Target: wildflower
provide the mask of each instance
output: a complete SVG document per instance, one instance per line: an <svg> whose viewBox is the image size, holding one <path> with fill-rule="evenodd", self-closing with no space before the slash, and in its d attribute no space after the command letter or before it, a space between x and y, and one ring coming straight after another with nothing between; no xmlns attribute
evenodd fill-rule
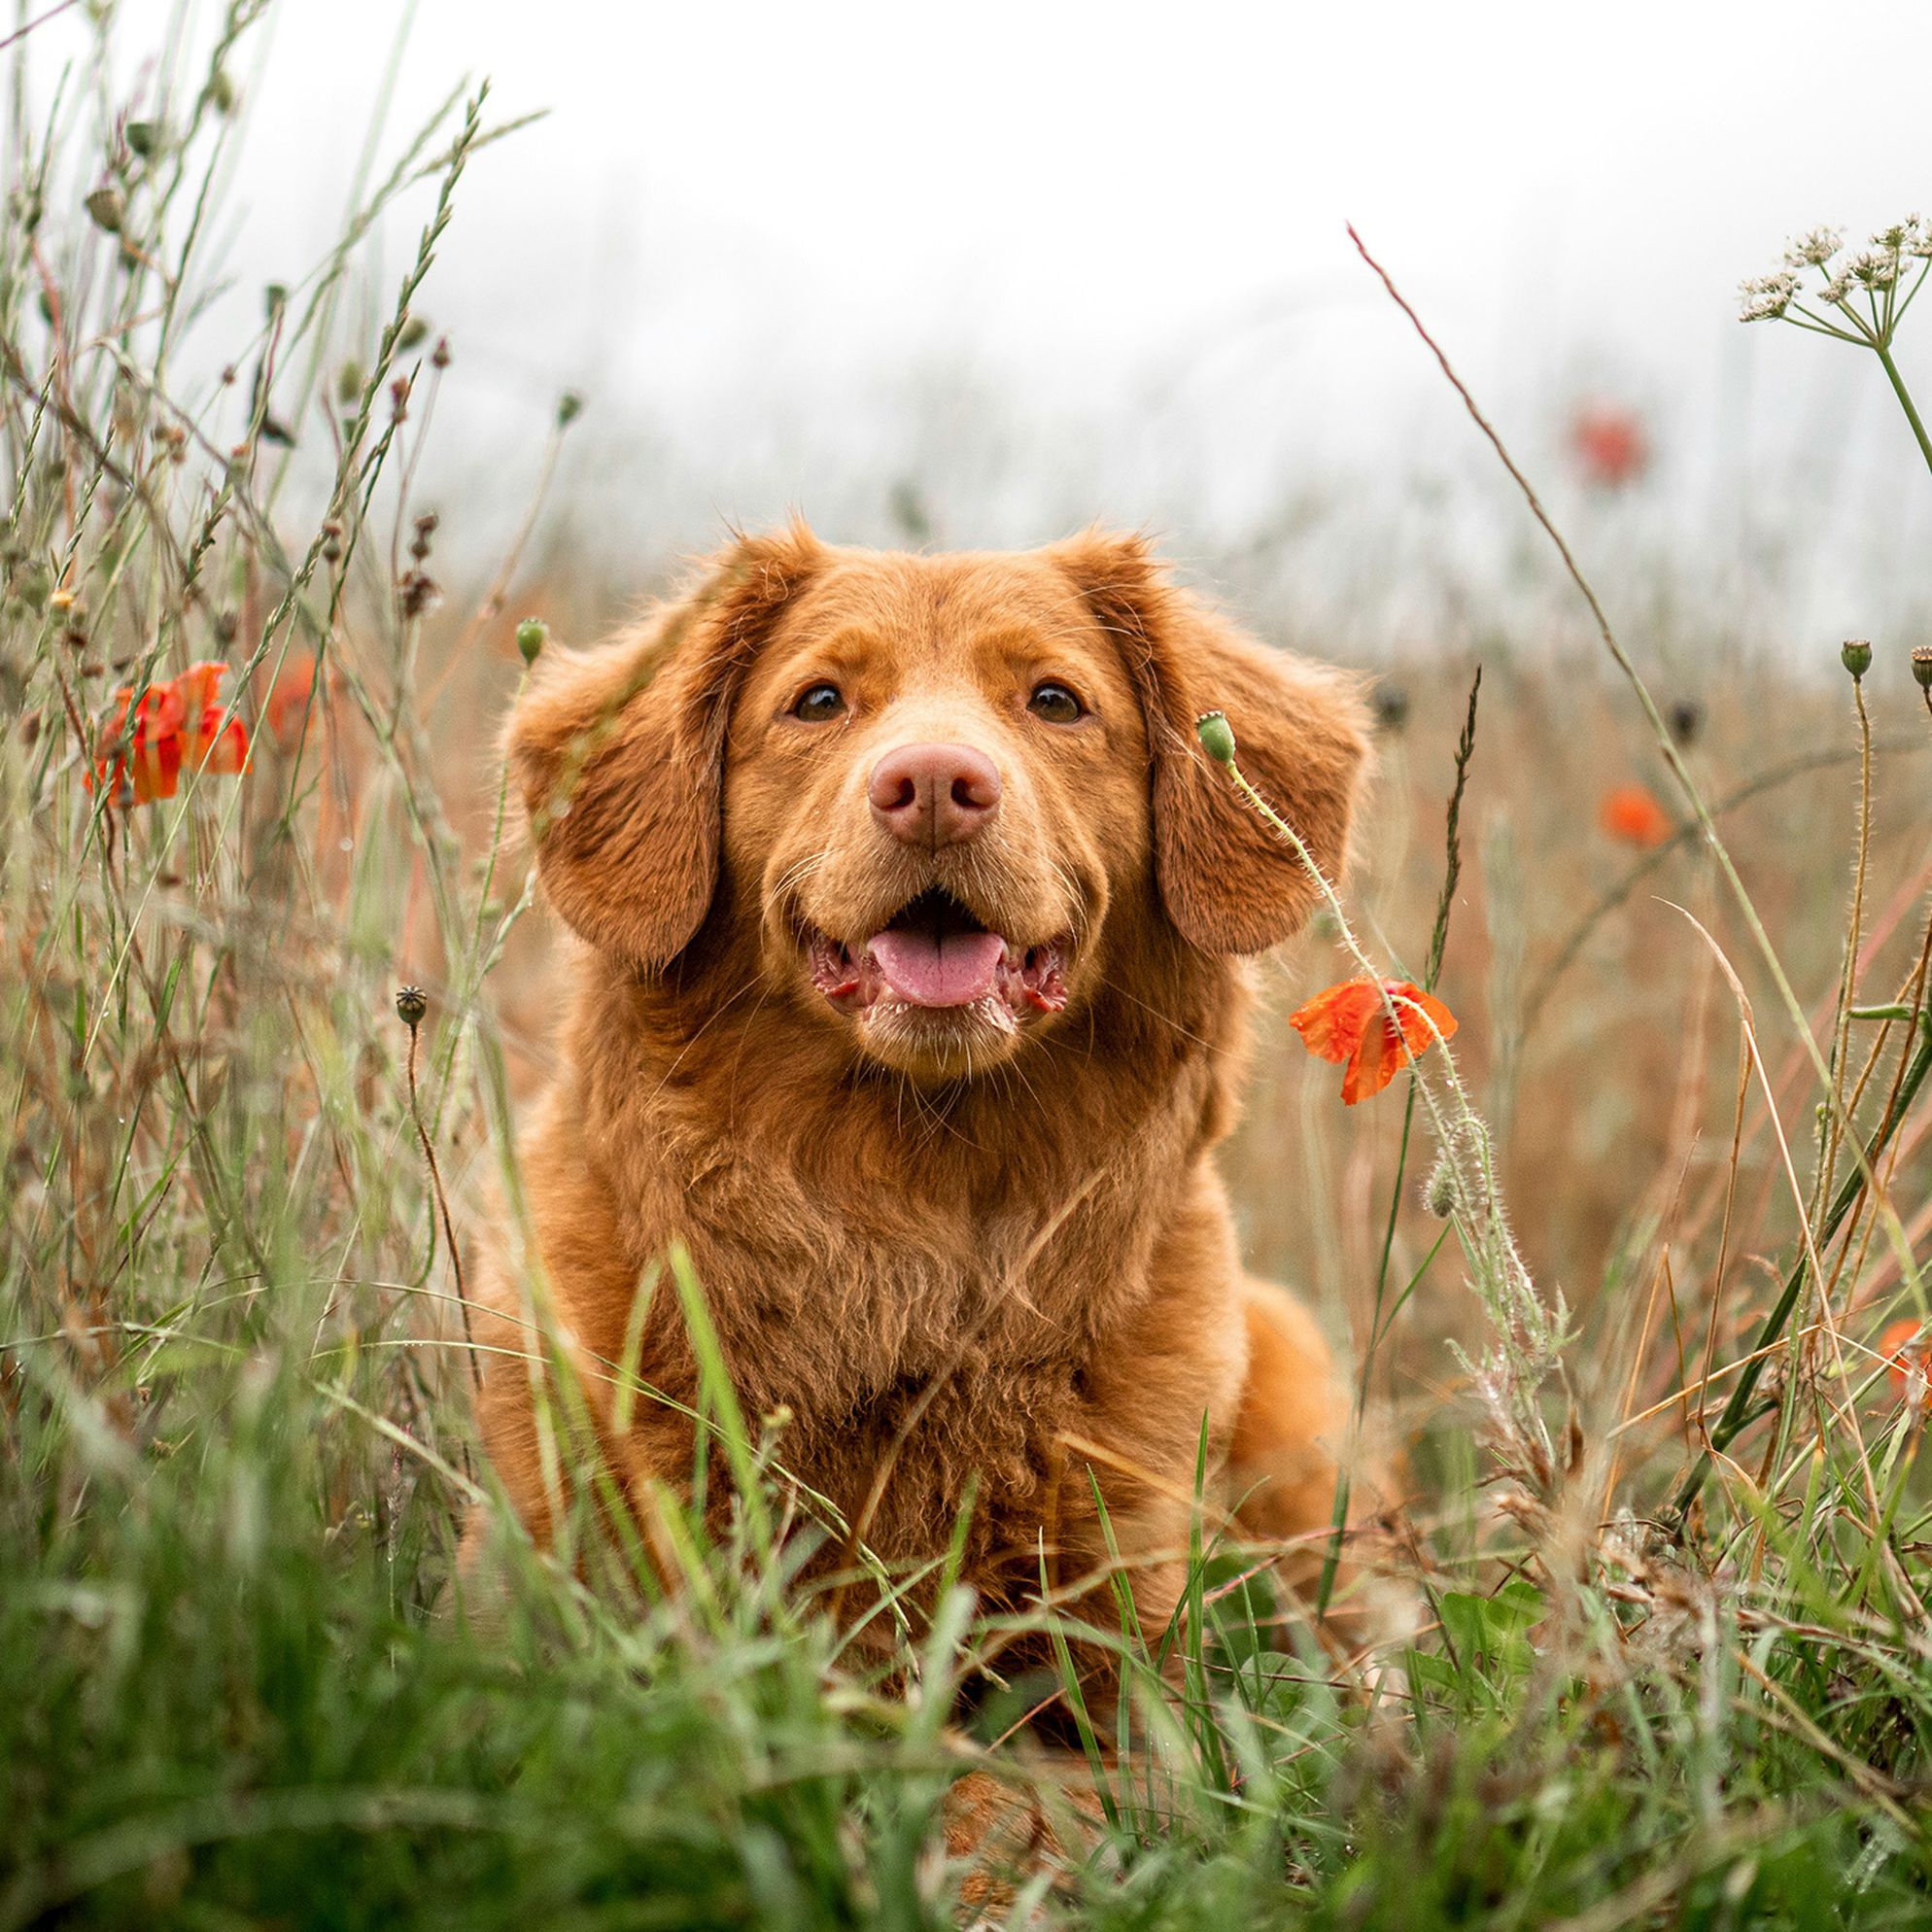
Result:
<svg viewBox="0 0 1932 1932"><path fill-rule="evenodd" d="M118 800L125 787L136 805L176 795L182 757L183 704L168 685L149 687L136 702L132 685L116 692L117 707L104 728L103 741L118 747L111 756L102 756L87 783L106 782Z"/></svg>
<svg viewBox="0 0 1932 1932"><path fill-rule="evenodd" d="M173 687L183 706L183 760L190 770L232 776L248 770L248 742L246 729L238 718L225 717L219 690L230 668L220 661L202 661L191 666L174 680Z"/></svg>
<svg viewBox="0 0 1932 1932"><path fill-rule="evenodd" d="M1612 789L1604 796L1599 807L1599 823L1605 834L1618 842L1651 850L1672 839L1680 828L1649 790L1636 783Z"/></svg>
<svg viewBox="0 0 1932 1932"><path fill-rule="evenodd" d="M1808 265L1822 267L1839 249L1842 243L1842 230L1829 226L1818 226L1788 244L1784 252L1784 262L1793 270Z"/></svg>
<svg viewBox="0 0 1932 1932"><path fill-rule="evenodd" d="M1782 317L1799 293L1796 277L1787 271L1764 277L1749 278L1741 285L1742 306L1740 318L1745 322Z"/></svg>
<svg viewBox="0 0 1932 1932"><path fill-rule="evenodd" d="M1848 264L1829 279L1818 293L1819 299L1828 305L1842 305L1849 294L1853 282Z"/></svg>
<svg viewBox="0 0 1932 1932"><path fill-rule="evenodd" d="M1648 466L1650 450L1640 418L1632 410L1612 405L1592 405L1579 410L1570 427L1570 446L1588 482L1609 489L1620 488L1639 478Z"/></svg>
<svg viewBox="0 0 1932 1932"><path fill-rule="evenodd" d="M1852 258L1846 265L1846 271L1861 289L1879 291L1889 287L1897 281L1900 271L1900 262L1896 249L1879 248L1861 252Z"/></svg>
<svg viewBox="0 0 1932 1932"><path fill-rule="evenodd" d="M1887 1326L1878 1341L1878 1352L1885 1361L1896 1392L1915 1408L1923 1407L1927 1394L1928 1378L1932 1378L1932 1340L1915 1318L1904 1318Z"/></svg>
<svg viewBox="0 0 1932 1932"><path fill-rule="evenodd" d="M1310 1052L1335 1063L1347 1062L1342 1090L1343 1103L1351 1106L1385 1089L1402 1064L1423 1052L1438 1037L1446 1040L1456 1032L1458 1023L1444 1004L1408 981L1353 980L1328 987L1302 1006L1290 1019ZM1395 1002L1399 1021L1389 1013L1390 1001Z"/></svg>
<svg viewBox="0 0 1932 1932"><path fill-rule="evenodd" d="M136 702L132 685L117 692L117 707L104 728L102 741L115 748L101 756L86 783L107 782L118 799L124 790L135 806L177 795L182 770L235 776L249 770L249 735L239 719L225 716L219 690L229 667L218 661L195 663L172 680L149 686Z"/></svg>
<svg viewBox="0 0 1932 1932"><path fill-rule="evenodd" d="M316 673L315 658L305 653L288 660L268 698L264 714L271 736L286 748L291 747L298 737L314 692Z"/></svg>

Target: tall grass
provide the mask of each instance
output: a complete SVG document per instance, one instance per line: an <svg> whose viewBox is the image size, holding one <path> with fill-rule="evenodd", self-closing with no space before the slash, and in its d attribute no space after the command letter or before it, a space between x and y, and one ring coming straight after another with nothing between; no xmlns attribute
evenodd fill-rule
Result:
<svg viewBox="0 0 1932 1932"><path fill-rule="evenodd" d="M1747 664L1644 737L1599 668L1496 644L1475 714L1466 664L1411 666L1359 872L1317 939L1268 968L1278 996L1366 967L1436 983L1463 1025L1410 1089L1347 1115L1271 1020L1232 1171L1252 1249L1354 1330L1362 1426L1391 1452L1321 1590L1346 1613L1378 1589L1415 1617L1318 1624L1202 1498L1174 1625L1144 1630L1118 1574L1109 1628L1080 1628L1069 1592L995 1616L954 1586L955 1552L853 1633L830 1591L796 1580L814 1511L784 1476L782 1427L753 1431L711 1346L700 1441L756 1505L708 1532L702 1492L669 1508L653 1564L589 1508L573 1565L528 1548L472 1452L460 1251L487 1185L515 1191L512 1109L542 1062L542 945L496 776L472 752L520 672L507 597L542 594L517 554L435 582L465 504L419 502L412 479L454 356L415 315L438 252L463 235L468 161L504 129L463 94L365 172L338 247L264 297L242 339L216 339L208 253L249 108L234 79L263 8L236 4L208 47L179 33L136 70L111 42L62 75L15 39L0 287L0 438L5 444L0 1032L6 1117L0 1372L0 1925L949 1925L963 1914L1078 1925L1919 1925L1932 1899L1921 1264L1928 1233L1926 715L1897 649L1830 690ZM211 659L228 667L202 740L251 750L158 776L140 700ZM945 1847L946 1794L968 1773L1002 1789L1029 1852L1003 1876ZM1670 770L1686 803L1681 832L1641 852L1604 838L1597 794ZM505 1590L486 1620L452 1579L456 1524L474 1505L490 1519ZM363 238L402 221L420 237L395 289L367 289ZM1116 1654L1124 1694L1091 1696L1074 1664L1097 1645ZM577 406L562 398L524 532ZM703 1284L670 1266L704 1354Z"/></svg>

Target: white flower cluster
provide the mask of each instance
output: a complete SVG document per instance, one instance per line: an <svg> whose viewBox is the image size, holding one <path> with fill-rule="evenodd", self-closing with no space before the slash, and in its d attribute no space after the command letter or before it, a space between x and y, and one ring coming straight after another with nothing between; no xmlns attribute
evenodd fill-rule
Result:
<svg viewBox="0 0 1932 1932"><path fill-rule="evenodd" d="M1869 246L1838 260L1843 244L1843 230L1822 225L1791 240L1783 252L1784 267L1776 274L1748 279L1741 286L1741 319L1746 322L1783 318L1793 303L1808 295L1829 307L1842 306L1855 292L1879 295L1899 286L1913 260L1932 261L1932 222L1915 213L1872 234ZM1823 278L1821 286L1808 291L1799 279L1808 268L1818 268Z"/></svg>

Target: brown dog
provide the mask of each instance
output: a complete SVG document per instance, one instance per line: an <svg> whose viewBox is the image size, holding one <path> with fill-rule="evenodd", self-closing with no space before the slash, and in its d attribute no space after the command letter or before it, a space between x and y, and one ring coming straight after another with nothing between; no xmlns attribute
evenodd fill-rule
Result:
<svg viewBox="0 0 1932 1932"><path fill-rule="evenodd" d="M994 1604L1037 1594L1043 1542L1069 1584L1105 1568L1096 1480L1147 1630L1157 1633L1176 1603L1203 1419L1216 1475L1256 1535L1290 1536L1328 1522L1338 1409L1328 1353L1309 1315L1282 1291L1245 1277L1211 1149L1228 1127L1243 1058L1248 956L1292 934L1318 897L1302 864L1245 808L1195 742L1196 713L1225 708L1248 771L1331 876L1340 867L1365 746L1355 690L1337 674L1258 647L1167 579L1139 540L1092 535L1030 554L919 556L830 548L801 529L735 544L697 588L600 653L547 660L509 726L508 751L551 904L580 938L559 1076L522 1141L534 1255L513 1265L506 1236L490 1270L481 1432L511 1501L540 1541L565 1492L533 1404L534 1260L614 1486L639 1511L653 1478L677 1490L692 1470L696 1361L674 1294L638 1300L648 1265L675 1241L687 1247L745 1416L789 1411L777 1461L888 1564L936 1557L975 1482L965 1576ZM651 1390L616 1428L618 1363Z"/></svg>

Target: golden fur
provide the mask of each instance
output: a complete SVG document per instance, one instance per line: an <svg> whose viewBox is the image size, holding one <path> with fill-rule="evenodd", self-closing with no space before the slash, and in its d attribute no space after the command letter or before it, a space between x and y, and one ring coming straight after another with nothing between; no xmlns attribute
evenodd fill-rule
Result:
<svg viewBox="0 0 1932 1932"><path fill-rule="evenodd" d="M1030 554L917 556L829 547L800 528L736 542L692 590L598 653L546 656L508 728L508 754L550 904L578 936L557 1078L522 1135L523 1187L558 1331L579 1367L602 1455L635 1509L652 1477L676 1489L692 1469L692 1428L675 1407L641 1397L619 1438L609 1394L646 1266L675 1241L688 1249L745 1415L788 1411L778 1460L892 1564L943 1551L969 1483L977 1483L965 1576L994 1604L1036 1592L1043 1537L1064 1581L1105 1559L1087 1470L1098 1480L1150 1629L1173 1608L1203 1416L1217 1477L1257 1535L1306 1534L1328 1521L1339 1408L1326 1347L1301 1305L1245 1274L1211 1149L1229 1127L1244 1054L1249 955L1291 935L1316 898L1302 866L1242 805L1194 739L1198 711L1226 710L1247 771L1331 873L1340 867L1365 745L1355 688L1337 674L1259 647L1169 580L1139 540L1092 535ZM1019 951L1064 936L1064 1008L1006 1020L911 1007L844 1012L811 976L810 934L857 943L936 884ZM480 1431L511 1502L540 1541L561 1490L540 1457L529 1364L533 1271L505 1231L488 1259ZM927 849L888 835L867 803L868 773L907 741L973 745L994 762L1004 792L985 836ZM674 1294L656 1294L635 1340L640 1383L693 1405L697 1369ZM1037 716L1028 696L1049 677L1080 693L1087 712L1072 725ZM799 692L835 682L847 707L829 723L800 720Z"/></svg>

